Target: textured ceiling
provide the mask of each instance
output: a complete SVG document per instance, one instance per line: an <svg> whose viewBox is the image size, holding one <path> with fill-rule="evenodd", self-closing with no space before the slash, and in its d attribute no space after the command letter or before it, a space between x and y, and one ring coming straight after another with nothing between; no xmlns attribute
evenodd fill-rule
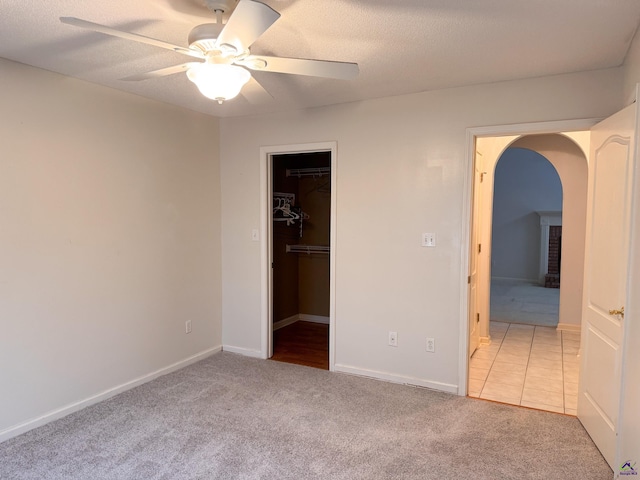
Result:
<svg viewBox="0 0 640 480"><path fill-rule="evenodd" d="M340 103L451 87L621 66L640 20L640 0L263 0L283 16L250 48L254 54L354 62L359 63L360 75L356 80L335 80L262 72L252 74L275 98L255 106L240 97L221 105L203 97L184 74L136 82L121 81L123 77L185 62L190 58L169 51L91 32L59 23L60 16L73 16L177 44L187 46L187 35L194 25L214 21L200 0L0 0L0 56L12 60L216 116L236 116Z"/></svg>

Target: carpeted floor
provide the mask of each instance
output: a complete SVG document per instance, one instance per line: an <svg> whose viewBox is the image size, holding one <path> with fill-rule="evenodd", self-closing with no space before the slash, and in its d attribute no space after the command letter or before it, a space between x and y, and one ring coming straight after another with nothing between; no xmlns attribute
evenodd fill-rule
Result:
<svg viewBox="0 0 640 480"><path fill-rule="evenodd" d="M559 319L559 295L560 289L546 288L535 283L521 280L501 279L492 278L491 282L490 301L490 317L491 321L511 323L518 323L542 326L557 326Z"/></svg>
<svg viewBox="0 0 640 480"><path fill-rule="evenodd" d="M613 474L575 417L509 406L283 363L246 358L228 353L219 354L40 428L0 444L0 479L130 479L455 479L611 479Z"/></svg>

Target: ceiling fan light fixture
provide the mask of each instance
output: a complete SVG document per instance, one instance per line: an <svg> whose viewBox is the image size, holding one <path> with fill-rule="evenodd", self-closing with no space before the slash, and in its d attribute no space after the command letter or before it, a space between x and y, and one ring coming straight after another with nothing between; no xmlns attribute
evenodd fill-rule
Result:
<svg viewBox="0 0 640 480"><path fill-rule="evenodd" d="M196 84L201 93L207 98L218 101L218 103L235 98L240 92L243 86L250 80L251 76L249 72L243 68L228 64L218 64L205 62L192 67L187 72L188 79Z"/></svg>

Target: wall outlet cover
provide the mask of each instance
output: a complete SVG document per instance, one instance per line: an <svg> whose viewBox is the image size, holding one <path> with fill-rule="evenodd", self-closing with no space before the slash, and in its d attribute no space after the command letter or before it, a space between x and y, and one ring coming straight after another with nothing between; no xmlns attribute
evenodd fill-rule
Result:
<svg viewBox="0 0 640 480"><path fill-rule="evenodd" d="M432 353L436 352L435 351L435 342L434 338L427 338L426 341L426 351Z"/></svg>

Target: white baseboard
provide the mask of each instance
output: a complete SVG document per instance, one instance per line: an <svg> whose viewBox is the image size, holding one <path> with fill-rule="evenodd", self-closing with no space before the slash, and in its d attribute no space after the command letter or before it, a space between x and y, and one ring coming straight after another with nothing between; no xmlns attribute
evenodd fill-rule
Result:
<svg viewBox="0 0 640 480"><path fill-rule="evenodd" d="M82 400L47 413L39 417L27 421L0 431L0 443L24 433L28 431L69 415L82 409L108 399L114 396L160 377L178 370L204 359L212 355L221 351L223 347L219 346L203 351L192 356L160 369Z"/></svg>
<svg viewBox="0 0 640 480"><path fill-rule="evenodd" d="M334 371L343 373L372 378L389 382L422 387L454 394L458 394L458 385L444 383L426 380L413 377L398 375L390 373L377 371L339 364L334 364Z"/></svg>
<svg viewBox="0 0 640 480"><path fill-rule="evenodd" d="M249 357L255 358L266 359L260 350L255 350L246 348L227 345L223 345L222 350L226 352L234 353Z"/></svg>
<svg viewBox="0 0 640 480"><path fill-rule="evenodd" d="M562 331L573 332L577 332L577 333L581 332L581 325L572 324L564 323L558 323L557 328L557 330Z"/></svg>
<svg viewBox="0 0 640 480"><path fill-rule="evenodd" d="M298 316L300 321L304 321L329 325L330 323L330 317L326 316L313 315L307 314L299 314Z"/></svg>
<svg viewBox="0 0 640 480"><path fill-rule="evenodd" d="M273 331L277 330L292 324L298 321L304 321L309 322L330 325L330 317L326 316L313 315L309 314L297 314L273 323Z"/></svg>
<svg viewBox="0 0 640 480"><path fill-rule="evenodd" d="M295 315L289 317L278 321L273 323L273 331L275 331L282 328L292 324L300 320L300 318L299 314L295 314Z"/></svg>

